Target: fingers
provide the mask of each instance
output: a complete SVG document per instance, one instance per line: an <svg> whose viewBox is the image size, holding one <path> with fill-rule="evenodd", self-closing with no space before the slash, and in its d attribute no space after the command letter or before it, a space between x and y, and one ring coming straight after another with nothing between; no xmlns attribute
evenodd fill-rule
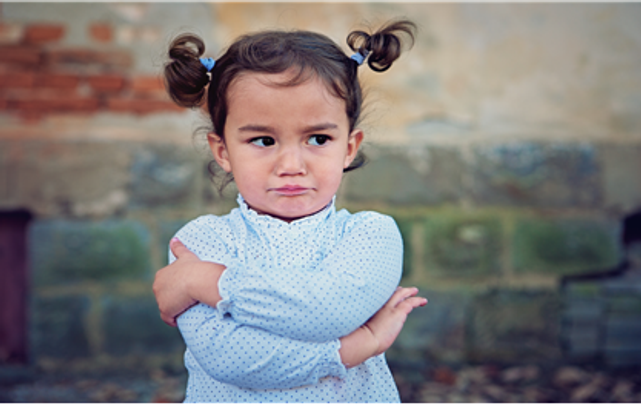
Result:
<svg viewBox="0 0 641 407"><path fill-rule="evenodd" d="M177 327L177 324L175 318L163 313L160 314L162 320L168 325L173 327Z"/></svg>
<svg viewBox="0 0 641 407"><path fill-rule="evenodd" d="M415 297L419 290L415 287L403 288L405 287L399 287L392 296L388 302L388 306L398 309L402 311L407 314L413 309L417 307L421 307L427 305L427 299L420 297Z"/></svg>
<svg viewBox="0 0 641 407"><path fill-rule="evenodd" d="M191 252L178 238L175 237L171 239L170 244L170 249L176 258L179 258L187 256L192 256L196 257L196 255Z"/></svg>
<svg viewBox="0 0 641 407"><path fill-rule="evenodd" d="M398 310L408 315L414 308L425 306L427 303L427 299L420 297L411 297L401 302L396 308Z"/></svg>
<svg viewBox="0 0 641 407"><path fill-rule="evenodd" d="M418 289L414 287L405 288L399 286L390 299L387 304L393 307L395 307L407 298L415 295L418 293Z"/></svg>

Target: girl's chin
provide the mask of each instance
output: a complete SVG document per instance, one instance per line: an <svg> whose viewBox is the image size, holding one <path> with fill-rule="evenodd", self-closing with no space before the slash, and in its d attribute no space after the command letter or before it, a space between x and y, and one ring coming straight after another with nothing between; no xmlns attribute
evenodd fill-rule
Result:
<svg viewBox="0 0 641 407"><path fill-rule="evenodd" d="M271 208L261 209L257 208L246 202L249 208L250 208L260 215L265 215L273 217L284 221L289 223L294 221L300 219L313 215L323 210L327 205L327 203L319 208L302 208L298 207L292 208Z"/></svg>

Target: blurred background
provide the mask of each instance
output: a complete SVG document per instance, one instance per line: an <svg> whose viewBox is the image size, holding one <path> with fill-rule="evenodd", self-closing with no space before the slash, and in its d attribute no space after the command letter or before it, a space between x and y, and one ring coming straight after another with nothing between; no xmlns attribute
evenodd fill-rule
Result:
<svg viewBox="0 0 641 407"><path fill-rule="evenodd" d="M345 176L337 204L352 211L377 210L395 217L405 240L404 285L416 285L429 300L428 306L412 313L399 339L387 354L404 402L641 401L641 74L641 4L614 4L228 3L11 3L0 4L0 401L182 401L186 377L182 362L184 347L178 331L161 323L151 289L154 272L166 264L168 240L181 225L203 213L225 214L236 204L233 185L221 197L205 169L210 157L198 127L206 123L200 112L177 108L168 100L159 77L171 38L188 30L206 38L206 55L215 58L241 33L269 28L318 30L349 51L344 41L350 30L377 26L394 17L410 17L421 27L414 48L383 74L360 69L367 94L365 121L367 166Z"/></svg>

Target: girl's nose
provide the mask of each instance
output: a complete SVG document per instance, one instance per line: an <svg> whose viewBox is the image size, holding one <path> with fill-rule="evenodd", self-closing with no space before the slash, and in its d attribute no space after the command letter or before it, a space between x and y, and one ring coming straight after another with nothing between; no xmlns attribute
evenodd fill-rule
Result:
<svg viewBox="0 0 641 407"><path fill-rule="evenodd" d="M301 149L298 147L288 147L283 149L279 155L276 164L276 172L278 176L289 175L304 175L306 172L306 168Z"/></svg>

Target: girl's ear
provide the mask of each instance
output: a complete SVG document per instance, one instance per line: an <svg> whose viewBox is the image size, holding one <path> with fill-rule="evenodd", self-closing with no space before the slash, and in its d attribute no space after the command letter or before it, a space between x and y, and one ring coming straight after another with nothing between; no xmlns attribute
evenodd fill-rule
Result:
<svg viewBox="0 0 641 407"><path fill-rule="evenodd" d="M360 129L355 129L350 134L348 138L348 144L347 153L344 164L344 168L347 168L352 162L356 156L359 148L364 137L364 132Z"/></svg>
<svg viewBox="0 0 641 407"><path fill-rule="evenodd" d="M218 135L213 133L209 133L207 137L209 145L215 160L224 171L228 173L232 170L227 149L223 138Z"/></svg>

